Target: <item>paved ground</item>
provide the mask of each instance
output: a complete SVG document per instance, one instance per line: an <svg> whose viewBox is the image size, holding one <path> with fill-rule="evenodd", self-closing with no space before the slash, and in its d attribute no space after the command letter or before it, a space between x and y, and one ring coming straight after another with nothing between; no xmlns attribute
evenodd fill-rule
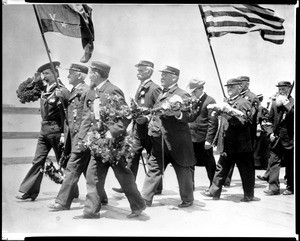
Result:
<svg viewBox="0 0 300 241"><path fill-rule="evenodd" d="M46 236L50 235L63 236L158 236L236 237L295 237L295 195L289 196L280 195L276 196L265 196L263 192L267 187L267 183L256 179L255 195L258 201L247 203L240 202L242 191L238 170L235 169L231 187L224 189L220 200L216 201L199 194L209 185L204 167L197 167L195 175L196 179L195 201L193 206L183 209L178 209L177 205L180 201L175 173L172 167L168 167L165 173L163 194L155 196L153 206L145 210L139 218L127 220L126 215L130 213L129 205L124 195L115 193L111 188L119 186L112 171L109 171L105 187L109 197L109 205L102 208L100 212L101 218L96 220L73 220L73 216L81 214L86 191L84 177L81 177L79 184L80 192L80 197L73 202L71 210L56 212L50 211L47 205L53 203L60 186L52 182L45 176L43 180L40 194L35 202L27 201L20 201L14 198L18 193L18 188L20 183L30 167L30 164L11 164L2 166L2 238L15 239L23 239L30 236ZM142 167L140 167L137 181L138 187L142 187L144 176ZM264 170L256 170L256 174L263 174ZM281 186L283 190L285 186L282 182ZM281 175L285 174L283 169Z"/></svg>

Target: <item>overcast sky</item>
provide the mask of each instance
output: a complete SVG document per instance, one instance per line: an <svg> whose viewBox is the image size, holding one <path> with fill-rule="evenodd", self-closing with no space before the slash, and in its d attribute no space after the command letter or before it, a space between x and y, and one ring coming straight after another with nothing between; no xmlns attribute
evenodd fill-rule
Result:
<svg viewBox="0 0 300 241"><path fill-rule="evenodd" d="M123 90L127 100L134 95L139 83L136 77L136 70L134 66L140 59L151 60L155 65L153 80L160 85L160 70L165 65L169 65L179 68L181 72L179 86L185 88L190 78L196 76L206 81L205 91L218 101L222 101L222 94L221 89L204 29L198 6L193 4L187 5L107 5L99 4L97 5L90 5L93 9L93 20L95 31L95 49L92 57L87 66L94 60L106 62L112 66L109 79ZM284 19L285 39L283 45L277 45L263 40L258 32L241 35L230 34L217 38L212 38L211 43L216 59L223 84L230 78L248 74L250 78L250 89L257 94L264 94L266 99L277 91L275 85L280 81L293 81L295 77L295 5L260 5L274 10L276 15ZM44 63L49 62L33 9L32 5L9 4L2 7L3 43L3 103L17 106L38 107L38 102L34 103L21 104L16 96L16 89L21 82L33 75L37 68ZM52 60L57 60L61 62L61 78L66 87L71 89L66 78L67 70L71 63L78 63L83 53L80 39L68 37L61 34L47 32L45 36L51 51Z"/></svg>

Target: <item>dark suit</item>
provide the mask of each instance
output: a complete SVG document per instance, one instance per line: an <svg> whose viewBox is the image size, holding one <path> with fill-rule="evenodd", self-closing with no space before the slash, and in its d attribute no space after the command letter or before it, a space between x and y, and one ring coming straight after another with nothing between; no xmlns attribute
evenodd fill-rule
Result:
<svg viewBox="0 0 300 241"><path fill-rule="evenodd" d="M234 117L226 115L221 116L221 128L224 128L225 135L217 138L223 138L224 142L224 151L227 155L220 155L213 181L209 191L214 197L219 198L221 194L222 188L231 166L236 164L240 173L244 193L244 197L252 199L254 196L254 182L255 178L254 171L253 150L250 130L250 126L252 121L251 106L249 102L240 96L239 96L234 100L228 102L230 106L241 111L246 115L243 117Z"/></svg>
<svg viewBox="0 0 300 241"><path fill-rule="evenodd" d="M254 146L254 142L256 138L257 122L258 104L259 100L257 96L257 95L250 91L250 89L248 89L240 93L241 98L242 97L250 103L251 107L252 119L252 123L250 126L250 130L252 142L253 147ZM235 166L234 163L230 170L227 178L225 182L225 186L230 186L231 180L233 174L234 166Z"/></svg>
<svg viewBox="0 0 300 241"><path fill-rule="evenodd" d="M143 198L150 202L152 202L153 197L162 178L162 171L164 170L168 163L172 163L178 179L180 194L182 201L191 202L194 200L192 179L190 167L195 164L191 134L188 124L191 118L187 112L183 111L181 120L173 116L164 116L166 115L158 116L154 115L150 121L148 134L150 135L152 143L152 151L151 156L148 161L148 172L145 178L142 193ZM164 103L166 99L172 96L177 95L183 98L189 98L189 94L175 85L168 92L160 94L153 108L159 107ZM162 143L164 147L164 152L162 157Z"/></svg>
<svg viewBox="0 0 300 241"><path fill-rule="evenodd" d="M125 159L119 160L116 165L112 165L108 162L103 163L101 157L92 155L87 170L86 177L87 193L84 208L84 213L91 214L99 213L101 206L100 198L102 199L104 194L106 196L104 189L105 181L109 167L112 167L113 171L121 186L130 204L130 206L133 211L142 209L145 205L145 203L138 191L134 176L129 168L125 167L127 163ZM124 94L118 87L113 85L108 79L100 89L93 89L89 91L86 98L83 121L80 129L79 138L85 138L87 131L92 129L97 130L97 120L94 118L92 113L94 110L89 108L87 104L88 100L94 102L95 98L99 97L101 105L105 106L107 102L107 96L105 95L115 94L124 98ZM131 120L124 118L115 123L111 123L108 128L113 138L118 138L122 135L126 135L126 129ZM125 99L123 104L126 104Z"/></svg>
<svg viewBox="0 0 300 241"><path fill-rule="evenodd" d="M56 83L54 86L52 86L48 92L43 91L40 101L40 107L42 120L41 124L41 128L39 136L35 154L32 164L32 166L25 177L20 186L19 191L26 194L30 195L32 197L37 197L39 193L43 175L41 171L44 167L48 154L53 147L57 161L61 156L61 152L58 147L60 141L61 133L63 133L64 113L63 107L61 103L62 101L66 107L69 96L69 92L64 86L60 86L63 97L59 99L55 94L55 90L57 87Z"/></svg>
<svg viewBox="0 0 300 241"><path fill-rule="evenodd" d="M69 148L71 148L71 155L66 167L65 172L65 177L61 187L57 196L55 202L69 208L75 195L78 194L78 188L77 184L82 173L86 176L86 171L88 163L90 159L90 150L88 149L81 151L78 147L78 134L82 121L83 109L87 94L90 88L90 87L83 82L72 91L69 98L68 113L68 118L66 145L69 145Z"/></svg>
<svg viewBox="0 0 300 241"><path fill-rule="evenodd" d="M139 161L143 150L145 148L148 155L150 155L151 150L152 146L150 138L148 134L148 121L143 124L138 124L135 120L133 123L133 128L134 144L132 148L133 155L132 159L128 162L128 166L131 170L136 178L138 170ZM135 97L135 101L139 106L143 107L152 108L158 97L161 92L161 88L150 79L147 83L137 90Z"/></svg>
<svg viewBox="0 0 300 241"><path fill-rule="evenodd" d="M272 133L274 133L274 129L278 126L278 134L279 138L279 142L275 148L270 149L269 168L269 189L275 192L279 192L280 188L279 176L281 164L282 159L284 159L286 164L286 173L287 185L286 189L294 192L294 178L293 174L294 170L294 115L294 100L291 96L289 99L292 106L290 110L283 106L277 107L275 101L273 101L268 118L268 121L272 123L267 130L268 136ZM284 113L281 121L279 124L279 116L282 111Z"/></svg>
<svg viewBox="0 0 300 241"><path fill-rule="evenodd" d="M191 123L189 123L190 128L191 132L195 155L198 166L202 161L207 171L208 177L210 181L210 185L211 185L214 175L216 168L216 164L215 159L213 153L213 147L207 150L204 148L206 140L212 144L218 128L218 119L216 115L212 115L212 109L207 109L208 104L215 104L216 102L213 98L204 93L199 100L197 105L202 107L201 108L196 115L196 119ZM192 169L193 182L194 184L194 174L195 166L192 166L191 171Z"/></svg>

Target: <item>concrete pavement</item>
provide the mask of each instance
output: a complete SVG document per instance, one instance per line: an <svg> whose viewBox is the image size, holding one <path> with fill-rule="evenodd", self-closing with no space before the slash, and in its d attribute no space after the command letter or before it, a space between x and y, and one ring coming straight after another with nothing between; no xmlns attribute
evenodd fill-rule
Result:
<svg viewBox="0 0 300 241"><path fill-rule="evenodd" d="M85 180L82 175L79 182L80 197L74 200L70 210L56 212L51 210L46 206L53 203L60 186L51 181L47 176L43 178L40 195L34 202L17 200L15 196L19 194L18 189L21 182L30 167L30 164L11 164L2 166L2 237L11 240L23 239L30 236L142 236L211 237L295 237L295 195L287 196L282 195L274 196L265 196L263 192L267 187L267 183L256 179L255 197L259 200L248 203L239 202L243 195L239 173L235 167L231 187L224 189L220 200L215 201L200 194L208 185L208 181L204 167L196 167L195 175L196 189L194 193L195 201L193 206L182 209L176 208L180 200L178 186L175 173L172 166L168 166L164 176L164 187L162 195L155 196L153 206L148 208L137 218L127 220L126 215L130 213L129 203L123 194L115 193L111 187L120 187L111 169L108 174L105 187L109 198L109 204L100 210L100 219L92 220L75 220L72 216L81 215L86 192ZM141 165L136 182L141 191L145 173ZM263 174L265 170L256 170L256 175ZM282 169L280 178L283 183L284 168ZM282 182L282 192L285 186Z"/></svg>

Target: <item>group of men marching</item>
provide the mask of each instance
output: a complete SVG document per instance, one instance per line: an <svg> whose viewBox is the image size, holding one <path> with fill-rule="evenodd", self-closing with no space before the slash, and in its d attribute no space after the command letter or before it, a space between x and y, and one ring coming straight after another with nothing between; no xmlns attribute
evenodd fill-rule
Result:
<svg viewBox="0 0 300 241"><path fill-rule="evenodd" d="M197 163L203 162L211 185L202 194L216 200L220 199L222 187L229 184L235 163L240 173L244 193L243 202L254 201L255 168L254 163L254 143L257 133L257 124L262 128L270 139L270 143L275 143L270 151L267 195L279 195L279 173L281 160L285 158L287 185L284 195L294 194L293 164L294 116L294 99L290 96L291 82L283 81L278 83L278 96L272 103L267 121L263 124L258 118L259 98L248 89L250 80L246 75L228 80L226 84L228 96L222 104L217 104L213 97L204 92L205 81L195 78L190 79L185 91L178 86L180 70L171 66L165 66L161 71L161 80L160 87L150 79L154 71L154 65L151 61L142 60L135 65L140 85L133 100L138 106L150 109L158 109L175 96L179 96L183 100L194 99L192 111L188 108L165 108L159 115L153 112L141 113L133 119L123 117L114 123L109 123L104 138L113 143L126 134L128 125L132 122L132 135L134 139L131 158L127 160L123 157L114 165L102 161L101 157L91 152L87 145L86 135L92 131L99 131L99 106L106 106L108 95L118 95L126 106L124 92L109 80L111 65L98 61L93 61L89 67L79 64L71 64L68 77L69 82L73 87L71 92L60 82L58 68L60 62L47 63L38 68L35 81L44 81L46 85L40 99L42 120L40 133L32 166L22 182L19 191L24 194L16 198L23 200L30 199L34 201L38 196L43 175L40 170L44 167L48 153L53 148L57 160L61 159L62 151L58 148L60 143L64 144L65 151L69 152L70 156L64 171L65 177L54 203L48 207L57 211L70 209L73 199L79 197L78 182L81 174L85 175L87 192L82 215L73 218L99 218L101 206L109 202L104 186L109 167L111 167L120 185L115 191L126 195L132 211L127 217L131 218L138 217L146 208L151 206L155 195L161 193L163 188L162 177L167 166L172 163L178 182L181 201L178 205L179 209L193 205L195 188L194 171ZM140 160L145 149L147 156L147 172L141 192L137 189L136 179ZM217 164L212 151L215 145L220 155ZM84 82L89 73L90 86ZM38 74L43 74L43 78Z"/></svg>

